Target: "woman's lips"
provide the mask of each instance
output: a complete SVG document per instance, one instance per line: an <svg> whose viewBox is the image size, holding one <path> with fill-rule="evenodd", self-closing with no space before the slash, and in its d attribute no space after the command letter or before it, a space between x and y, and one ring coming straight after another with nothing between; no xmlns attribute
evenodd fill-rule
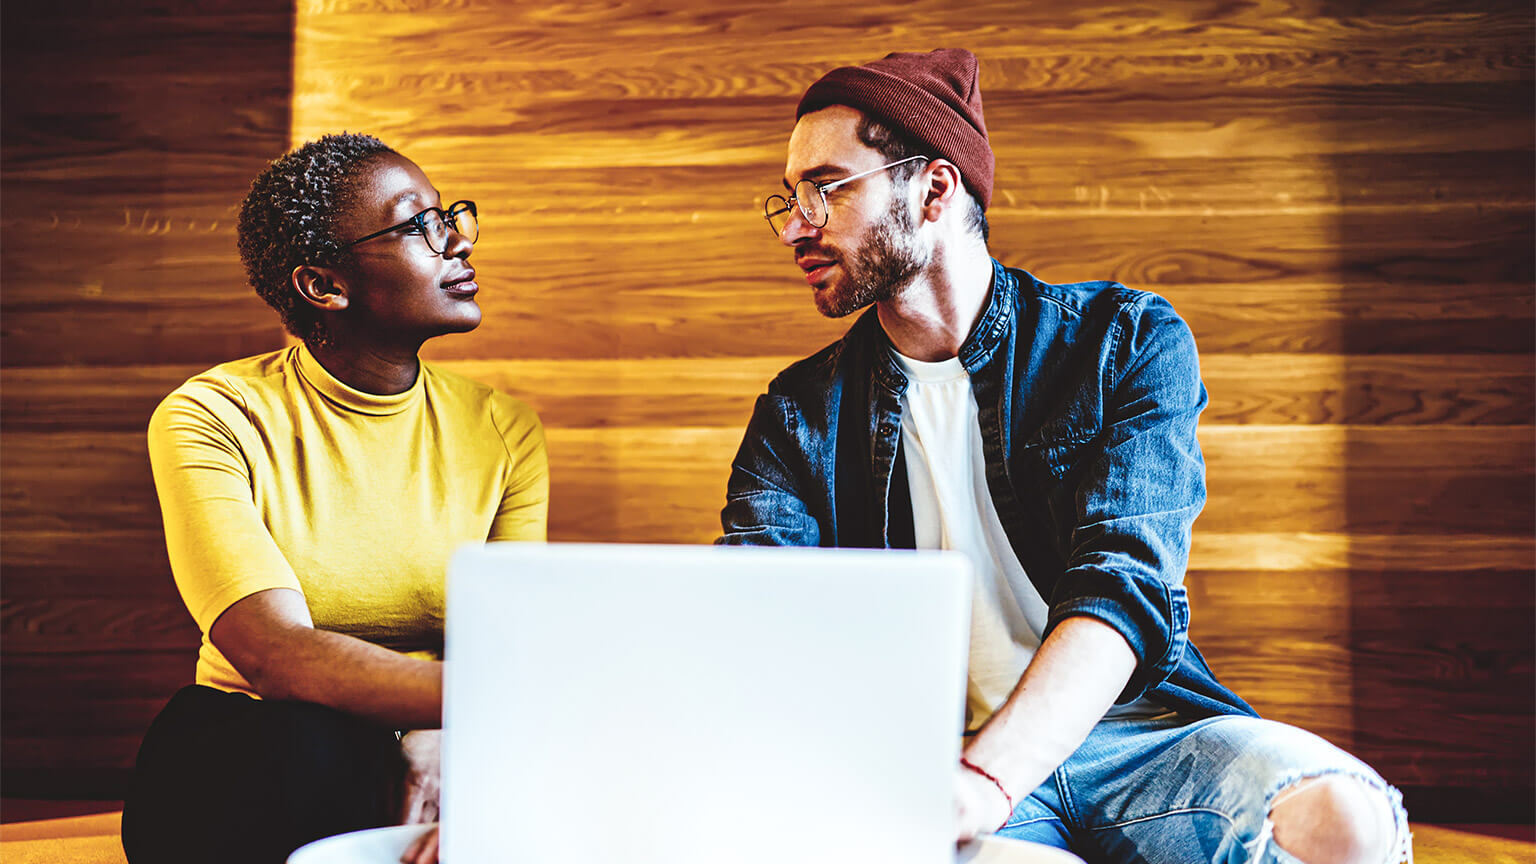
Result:
<svg viewBox="0 0 1536 864"><path fill-rule="evenodd" d="M454 282L442 283L441 288L446 292L457 296L472 297L478 292L478 285L472 274Z"/></svg>

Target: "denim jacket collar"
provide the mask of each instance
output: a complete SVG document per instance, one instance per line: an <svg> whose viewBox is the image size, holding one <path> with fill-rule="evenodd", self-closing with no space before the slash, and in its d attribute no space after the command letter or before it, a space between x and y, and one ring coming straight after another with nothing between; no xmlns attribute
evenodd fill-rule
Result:
<svg viewBox="0 0 1536 864"><path fill-rule="evenodd" d="M1015 322L1017 278L997 260L991 259L992 273L986 304L961 347L958 355L968 374L973 375L990 361L999 347L1005 343L1007 334ZM882 347L873 366L873 378L879 387L899 397L905 393L909 381L892 355L894 348L878 319L876 310L871 308L860 323L869 327L877 344Z"/></svg>
<svg viewBox="0 0 1536 864"><path fill-rule="evenodd" d="M986 307L973 326L970 334L962 345L959 354L959 359L970 374L975 374L977 370L989 362L1005 340L1006 335L1015 324L1017 282L1015 276L993 258L993 273Z"/></svg>

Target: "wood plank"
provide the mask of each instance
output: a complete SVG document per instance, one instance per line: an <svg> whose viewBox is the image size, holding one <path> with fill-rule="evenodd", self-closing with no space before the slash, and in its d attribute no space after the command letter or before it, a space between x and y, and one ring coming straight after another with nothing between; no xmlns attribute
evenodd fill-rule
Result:
<svg viewBox="0 0 1536 864"><path fill-rule="evenodd" d="M1471 427L1449 426L1413 427L1290 425L1205 426L1199 433L1207 467L1213 471L1230 469L1235 476L1240 470L1288 468L1335 470L1343 465L1348 472L1404 468L1431 471L1443 469L1456 472L1495 471L1529 474L1536 466L1536 431L1529 427Z"/></svg>
<svg viewBox="0 0 1536 864"><path fill-rule="evenodd" d="M1493 627L1513 627L1533 613L1531 609L1466 609L1449 619L1443 638L1436 629L1424 634L1422 642L1404 642L1400 631L1395 639L1368 638L1349 622L1337 629L1309 626L1300 613L1280 616L1247 632L1241 624L1211 623L1211 616L1191 629L1192 637L1220 679L1257 705L1303 707L1338 718L1349 717L1357 705L1432 715L1455 713L1491 713L1530 714L1529 700L1524 695L1510 700L1510 690L1523 690L1533 671L1530 646L1487 635ZM1334 607L1320 607L1311 611L1328 615Z"/></svg>
<svg viewBox="0 0 1536 864"><path fill-rule="evenodd" d="M1530 716L1504 711L1489 713L1457 712L1434 715L1424 712L1374 708L1368 705L1355 708L1354 717L1356 753L1398 784L1530 789L1531 783L1530 765L1536 758L1531 742L1536 739ZM1465 747L1445 747L1444 741L1467 742Z"/></svg>
<svg viewBox="0 0 1536 864"><path fill-rule="evenodd" d="M1024 8L996 0L967 7L967 20L957 20L948 6L936 0L921 0L898 7L865 5L838 19L804 24L783 4L697 9L674 3L652 2L605 8L585 3L534 11L502 6L460 10L457 20L491 44L517 49L484 52L486 73L545 69L566 74L508 81L505 91L524 94L563 87L626 93L624 81L589 77L613 69L645 65L696 77L714 92L742 87L794 95L825 68L934 44L966 44L990 59L984 75L1009 86L1132 88L1140 83L1161 88L1234 75L1263 77L1279 68L1278 86L1297 84L1283 72L1293 65L1311 81L1340 79L1347 56L1360 81L1438 79L1457 75L1517 74L1529 66L1525 10L1481 4L1478 15L1445 15L1442 7L1349 13L1321 3L1264 3L1239 6L1192 2L1162 4L1155 13L1094 2L1066 8ZM429 77L440 46L431 20L409 20L382 13L398 5L384 2L301 3L298 28L300 90L320 90L308 76L364 71L366 58L389 56L420 77ZM789 62L756 65L757 73L742 79L708 70L743 58L741 37L768 38ZM1091 64L1117 55L1128 68L1118 74ZM1429 45L1466 46L1462 52L1422 50ZM602 31L601 41L581 37ZM668 74L651 70L649 80Z"/></svg>
<svg viewBox="0 0 1536 864"><path fill-rule="evenodd" d="M1426 293L1449 286L1528 282L1536 253L1511 241L1531 232L1534 217L1525 203L1499 208L1471 202L1387 210L1352 220L1321 212L1264 212L1230 218L1195 207L1167 212L1077 209L1055 212L1000 208L991 214L994 256L1052 282L1112 277L1133 286L1289 282L1375 285L1408 282ZM796 282L790 251L775 243L759 215L766 183L744 191L730 210L547 212L519 223L516 233L498 231L494 217L488 218L475 254L491 276L520 273L560 273L563 287L576 293L605 291L582 300L621 303L633 292L719 289L770 278L781 286ZM186 299L213 286L234 296L245 295L244 278L208 279L207 267L236 268L231 249L178 250L176 238L154 240L146 250L118 246L113 265L135 260L163 268L170 284L156 288L141 274L115 273L101 285L123 300ZM73 263L34 257L8 262L23 283L7 294L7 308L46 302L78 271ZM19 250L41 249L57 244L57 229L41 224L30 230L13 230ZM544 317L559 306L530 305L526 278L495 295L517 297L524 316L536 309ZM705 253L680 256L670 240L681 230ZM180 223L140 228L136 221L133 232L155 234L186 231ZM497 194L498 188L484 183L476 193ZM239 272L223 268L214 277ZM1052 274L1071 267L1062 279Z"/></svg>
<svg viewBox="0 0 1536 864"><path fill-rule="evenodd" d="M84 531L73 526L59 531L15 531L8 524L0 533L0 546L4 551L3 565L4 599L41 598L61 599L74 598L131 599L150 606L179 603L166 551L163 531L158 526L124 531Z"/></svg>
<svg viewBox="0 0 1536 864"><path fill-rule="evenodd" d="M475 333L431 344L428 354L436 359L531 358L705 357L782 355L806 356L841 337L851 321L828 321L815 314L803 285L794 285L786 259L709 284L688 284L681 268L673 281L658 273L621 286L599 277L575 273L560 288L529 285L497 290L494 276L488 276L481 300L485 321ZM1461 286L1432 300L1428 288L1415 286L1418 298L1395 310L1375 301L1411 293L1403 286L1394 291L1315 282L1153 284L1129 280L1129 284L1168 296L1192 328L1203 353L1416 353L1432 345L1436 354L1526 354L1536 343L1528 301L1510 295L1530 288L1517 282ZM1038 277L1063 281L1084 278L1113 278L1114 273L1088 265L1070 265L1053 272L1034 266L1034 262L1004 257L1010 265L1032 267ZM1433 309L1448 309L1446 321L1427 320ZM1140 275L1149 275L1143 264L1127 263ZM490 274L501 268L488 259L483 268ZM1516 308L1510 315L1492 311L1495 307ZM1308 309L1307 298L1320 301Z"/></svg>
<svg viewBox="0 0 1536 864"><path fill-rule="evenodd" d="M1246 530L1222 531L1210 529L1203 516L1194 529L1189 566L1192 579L1197 571L1259 570L1278 571L1339 570L1366 571L1421 570L1445 572L1491 570L1536 570L1536 541L1527 534L1509 535L1483 534L1374 534L1366 532L1300 532L1262 531L1264 524L1244 526ZM1435 593L1436 602L1451 602Z"/></svg>
<svg viewBox="0 0 1536 864"><path fill-rule="evenodd" d="M1520 80L1531 68L1529 41L1516 16L1508 16L1504 32L1489 32L1500 24L1480 16L1475 27L1464 27L1454 43L1425 44L1396 34L1362 39L1331 49L1309 43L1271 44L1244 50L1241 38L1193 47L1187 39L1171 38L1144 43L1122 38L1072 46L1036 41L1022 31L1010 31L1006 40L984 38L967 43L978 55L984 97L1007 91L1073 93L1113 91L1170 93L1208 89L1216 82L1233 89L1269 91L1297 88L1373 88L1410 85L1501 83ZM785 99L792 105L808 84L837 65L867 62L896 47L886 40L862 55L841 40L833 47L821 39L787 48L783 62L758 63L730 38L700 43L690 55L657 65L643 62L669 46L654 43L631 57L589 43L580 57L561 58L557 53L487 53L472 71L437 68L431 61L380 68L367 62L366 49L430 56L435 48L414 35L388 36L371 46L359 44L351 31L306 26L299 37L340 41L344 50L303 56L302 81L315 93L314 110L376 100L377 93L391 90L458 95L473 91L488 101L522 103L534 94L541 99L601 98L621 101L647 98L708 99L736 96ZM486 29L507 30L506 16L498 16Z"/></svg>
<svg viewBox="0 0 1536 864"><path fill-rule="evenodd" d="M1236 286L1206 283L1152 288L1171 301L1193 331L1206 363L1215 353L1402 354L1420 354L1432 345L1436 353L1498 353L1529 354L1536 341L1531 335L1533 315L1529 285L1510 283L1457 286L1453 289L1340 279L1331 283L1282 282Z"/></svg>
<svg viewBox="0 0 1536 864"><path fill-rule="evenodd" d="M1071 153L1034 150L997 165L997 187L1006 191L992 204L996 211L1019 209L1036 214L1063 211L1226 214L1332 212L1367 214L1383 208L1471 204L1512 207L1531 204L1533 167L1523 151L1398 154L1301 154L1285 157L1107 158L1090 163ZM87 157L34 153L27 162L7 166L6 187L10 193L47 199L47 225L71 244L90 243L98 234L203 232L231 245L240 189L262 167L240 154L191 154L177 160L177 176L154 177L153 170L162 160L151 154L131 151ZM623 212L733 212L771 192L784 166L781 152L772 161L688 166L589 166L524 173L517 187L520 208L563 223ZM450 199L459 190L500 189L508 155L476 151L424 166ZM29 213L0 217L0 227L30 230L37 217ZM102 182L113 184L110 200L99 190Z"/></svg>
<svg viewBox="0 0 1536 864"><path fill-rule="evenodd" d="M1026 161L1028 147L1077 153L1085 160L1265 157L1335 154L1454 153L1461 149L1502 152L1529 146L1533 131L1517 122L1527 86L1513 79L1505 83L1400 87L1326 88L1238 91L1215 86L1183 94L1144 94L1124 91L1026 92L983 88L991 143L1000 163ZM529 169L572 169L587 165L721 165L735 162L782 163L798 97L761 97L731 94L705 99L607 99L582 94L566 100L542 99L532 111L524 100L483 109L479 126L456 112L407 114L380 100L335 99L310 125L296 124L294 140L308 140L335 128L366 128L427 164L505 162L505 153L481 152L492 134L519 153L519 162ZM439 106L472 97L451 93L406 91L400 98ZM323 80L314 84L328 92L346 91L345 81ZM1477 127L1480 136L1468 141L1466 128ZM802 90L817 78L810 74L799 83Z"/></svg>
<svg viewBox="0 0 1536 864"><path fill-rule="evenodd" d="M0 364L6 367L65 364L127 365L128 359L153 364L200 364L205 368L228 359L256 354L282 347L283 335L275 314L253 295L219 298L213 303L202 300L74 302L70 300L13 306L0 303Z"/></svg>
<svg viewBox="0 0 1536 864"><path fill-rule="evenodd" d="M161 399L191 376L208 368L202 365L145 365L120 367L104 366L59 366L0 368L0 430L8 432L61 430L134 432L147 430L149 418Z"/></svg>
<svg viewBox="0 0 1536 864"><path fill-rule="evenodd" d="M1338 627L1338 623L1376 615L1378 610L1423 612L1438 609L1466 610L1499 607L1518 611L1536 607L1531 571L1536 569L1536 559L1526 558L1506 566L1468 566L1448 569L1446 561L1414 557L1410 552L1387 567L1369 559L1359 564L1352 560L1334 564L1298 562L1296 566L1276 567L1273 562L1256 560L1245 566L1223 566L1219 560L1192 564L1185 582L1194 616L1204 628L1219 620L1234 634L1242 634L1247 615L1258 615L1260 621L1283 622L1289 616L1307 630ZM1319 619L1318 609L1339 610ZM1478 628L1471 628L1475 635L1488 636ZM1436 590L1454 584L1456 591ZM1425 569L1420 563L1436 565Z"/></svg>
<svg viewBox="0 0 1536 864"><path fill-rule="evenodd" d="M1355 585L1369 573L1436 572L1458 591L1427 591L1422 601L1429 604L1466 605L1462 594L1482 572L1536 571L1536 541L1528 536L1475 534L1377 535L1334 533L1250 533L1209 531L1202 524L1195 530L1187 578L1198 610L1206 603L1198 592L1219 590L1221 573L1261 571L1276 574L1270 585L1305 579L1307 574L1349 572ZM127 531L19 531L7 526L0 536L5 553L3 573L5 600L100 598L104 601L132 600L153 608L177 609L179 603L159 527ZM615 541L709 543L719 534L718 503L712 498L688 509L683 524L662 524L649 535L633 527L621 538L612 524L584 524L562 515L569 507L556 504L557 540L593 542ZM1255 603L1268 602L1261 596L1244 600Z"/></svg>
<svg viewBox="0 0 1536 864"><path fill-rule="evenodd" d="M1212 401L1202 418L1206 426L1227 423L1326 423L1343 416L1379 423L1512 424L1525 421L1530 386L1523 357L1369 357L1344 359L1286 355L1212 356L1202 367ZM481 360L444 362L442 366L515 395L535 406L547 425L563 427L654 425L665 419L687 426L743 427L756 395L777 372L798 357L606 360ZM5 399L4 429L39 431L64 428L128 431L140 429L161 397L201 368L196 366L147 366L118 370L105 367L24 368L0 371L0 387Z"/></svg>
<svg viewBox="0 0 1536 864"><path fill-rule="evenodd" d="M1210 426L1200 433L1208 467L1209 501L1199 523L1200 530L1306 532L1524 534L1531 523L1532 427L1437 427ZM609 526L611 539L694 540L713 528L741 431L735 429L623 428L548 430L552 477L552 537L592 536L595 526ZM130 433L11 433L1 454L0 509L9 531L154 530L159 524L143 435Z"/></svg>
<svg viewBox="0 0 1536 864"><path fill-rule="evenodd" d="M0 635L5 651L34 654L161 650L182 650L195 658L201 640L200 632L179 597L149 603L144 598L46 596L20 597L13 591L0 604Z"/></svg>
<svg viewBox="0 0 1536 864"><path fill-rule="evenodd" d="M687 290L658 277L659 288L626 290L605 310L596 298L603 280L593 278L588 286L571 285L571 292L501 282L493 262L475 262L486 271L482 302L486 320L475 333L430 343L424 356L437 360L690 357L806 356L839 338L852 321L821 319L800 286L793 285L785 260L763 265L757 278L740 277ZM1203 354L1259 354L1416 353L1432 345L1436 354L1521 354L1536 346L1528 285L1512 282L1465 286L1436 297L1422 287L1313 283L1146 285L1170 299L1194 331ZM276 315L252 294L209 303L189 300L119 302L109 297L79 304L47 301L25 308L5 306L0 324L0 361L7 367L71 364L116 365L129 356L150 364L182 364L203 367L280 347L283 342ZM1064 279L1108 276L1077 266L1054 275Z"/></svg>
<svg viewBox="0 0 1536 864"><path fill-rule="evenodd" d="M1201 424L1480 425L1528 425L1536 410L1530 359L1522 355L1396 355L1340 357L1323 355L1213 353L1202 359L1202 374L1211 398ZM532 360L452 360L441 365L530 403L550 427L575 428L674 425L744 429L755 399L776 373L799 358L790 356L765 357ZM158 400L205 367L200 364L132 367L27 367L0 369L0 429L10 431L84 430L134 432L144 429Z"/></svg>
<svg viewBox="0 0 1536 864"><path fill-rule="evenodd" d="M1529 356L1386 355L1346 356L1261 354L1239 355L1213 353L1202 360L1202 373L1211 401L1201 418L1204 425L1234 424L1459 425L1527 425L1536 414L1536 381Z"/></svg>
<svg viewBox="0 0 1536 864"><path fill-rule="evenodd" d="M3 675L3 702L0 706L0 720L7 729L5 758L27 753L26 739L69 739L71 732L80 732L81 741L111 739L121 735L138 737L175 690L193 681L196 658L195 649L170 651L110 652L83 652L66 658L53 654L8 653L0 664Z"/></svg>

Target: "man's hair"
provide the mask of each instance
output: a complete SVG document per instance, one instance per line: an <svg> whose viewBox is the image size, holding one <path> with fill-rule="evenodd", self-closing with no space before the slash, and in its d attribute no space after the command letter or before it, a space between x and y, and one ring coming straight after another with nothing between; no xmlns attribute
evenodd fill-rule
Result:
<svg viewBox="0 0 1536 864"><path fill-rule="evenodd" d="M334 225L341 208L351 200L359 170L379 155L396 152L371 135L345 133L322 136L274 160L253 182L241 205L237 230L239 252L250 284L279 314L287 331L311 345L326 338L321 312L302 299L290 286L291 272L300 265L337 266L352 260L343 240L335 236Z"/></svg>
<svg viewBox="0 0 1536 864"><path fill-rule="evenodd" d="M881 121L866 114L861 114L856 129L857 136L862 143L882 154L889 163L916 156L937 158L914 141ZM979 234L984 244L989 240L989 227L985 213L974 195L967 189L963 189L971 205L966 218L968 227ZM922 165L914 161L891 169L894 181L903 182L910 180Z"/></svg>

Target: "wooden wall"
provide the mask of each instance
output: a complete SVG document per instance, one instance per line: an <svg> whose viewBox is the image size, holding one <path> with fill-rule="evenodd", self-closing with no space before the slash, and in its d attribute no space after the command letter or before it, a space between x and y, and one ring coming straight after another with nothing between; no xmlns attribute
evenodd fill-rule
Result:
<svg viewBox="0 0 1536 864"><path fill-rule="evenodd" d="M1528 3L1172 2L1137 8L1097 3L852 4L830 11L781 2L463 3L447 9L381 0L301 1L293 24L292 141L340 129L375 132L420 162L446 196L480 201L484 234L475 254L487 320L475 334L438 340L428 355L531 401L550 428L553 539L702 542L714 537L727 469L754 397L778 368L834 339L848 323L819 319L801 280L760 219L760 199L777 185L797 95L825 69L898 51L962 45L977 52L998 170L992 217L994 254L1049 281L1110 277L1167 295L1195 329L1212 401L1202 429L1211 487L1190 570L1195 636L1219 674L1267 715L1306 726L1362 755L1429 810L1414 815L1458 819L1456 805L1500 799L1509 818L1529 819L1533 779L1533 442L1533 15ZM148 337L118 351L67 326L97 308L109 330L132 332L144 320L89 293L103 274L133 286L134 302L164 310L194 284L243 298L227 235L205 250L215 281L160 275L188 264L178 255L92 264L122 253L107 249L48 264L53 292L19 298L12 261L27 240L8 184L4 289L6 753L9 776L18 718L58 713L15 703L12 667L29 657L40 674L75 675L76 661L115 662L79 634L104 621L129 641L168 645L187 631L168 589L142 453L142 423L154 401L205 359L174 346L226 341L208 362L243 353L273 325L250 301L232 299L154 317ZM117 215L115 175L86 163L49 164L43 144L75 133L67 117L52 117L26 139L39 166L34 184L73 183L80 211ZM255 107L221 110L202 140L269 144L271 104L242 90ZM51 736L92 743L68 764L119 767L129 751L95 719ZM118 605L53 593L67 571L89 586L119 585ZM17 343L18 309L30 310L55 341ZM163 698L143 679L114 684L126 704ZM186 207L191 181L161 188L155 208ZM6 178L12 182L13 103L6 89ZM212 212L234 203L211 185L195 194ZM154 601L124 607L135 590Z"/></svg>
<svg viewBox="0 0 1536 864"><path fill-rule="evenodd" d="M280 347L284 338L275 316L245 284L234 243L234 215L251 178L287 146L291 102L293 9L287 2L109 3L63 0L39 4L4 3L0 199L0 367L0 779L6 796L116 797L147 724L176 688L192 680L198 634L171 581L144 439L148 418L158 400L183 379L222 360Z"/></svg>

